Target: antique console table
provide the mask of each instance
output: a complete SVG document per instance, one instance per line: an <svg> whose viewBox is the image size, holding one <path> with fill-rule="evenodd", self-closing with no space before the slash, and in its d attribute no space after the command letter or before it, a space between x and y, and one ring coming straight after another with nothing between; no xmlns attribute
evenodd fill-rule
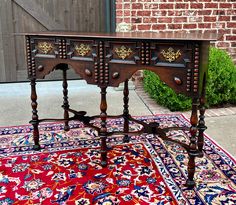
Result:
<svg viewBox="0 0 236 205"><path fill-rule="evenodd" d="M60 119L38 119L37 109L36 79L42 79L56 68L62 70L63 78L63 102L64 116L63 120L65 124L65 130L69 130L68 122L71 120L78 120L91 127L97 130L101 139L101 166L107 166L107 149L106 140L108 136L124 133L124 142L130 141L128 135L145 133L156 134L163 139L172 141L178 143L187 150L189 157L187 186L194 187L195 157L203 157L202 148L203 150L205 124L204 119L205 88L207 75L208 61L208 50L210 41L217 40L217 35L213 34L189 33L151 33L147 32L141 33L134 32L130 33L97 34L91 33L59 32L43 32L39 33L26 33L26 49L28 72L28 76L31 82L32 118L31 122L33 126L34 149L40 149L39 140L39 133L38 126L40 122ZM128 80L138 69L147 69L156 73L160 78L163 81L177 92L192 97L192 102L191 127L189 128L191 135L189 144L181 143L167 137L165 133L172 128L161 129L158 123L146 123L138 121L130 116L128 108L129 95L128 86ZM101 94L100 115L94 116L86 116L86 111L77 111L70 109L68 100L67 77L68 64L78 74L90 84L97 85L101 90ZM108 116L106 112L107 108L106 95L106 88L109 86L117 86L124 81L124 107L123 114L116 116ZM112 117L124 117L124 127L123 132L107 132L106 119ZM142 125L142 130L134 132L129 131L129 121L133 121ZM96 118L101 118L101 124L100 128L93 125L90 121ZM73 113L74 117L69 117L69 112ZM201 113L198 120L198 111Z"/></svg>

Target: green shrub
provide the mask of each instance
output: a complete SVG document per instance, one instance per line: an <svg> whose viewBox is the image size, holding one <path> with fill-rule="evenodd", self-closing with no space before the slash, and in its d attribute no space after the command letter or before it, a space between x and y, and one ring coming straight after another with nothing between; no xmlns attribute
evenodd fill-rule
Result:
<svg viewBox="0 0 236 205"><path fill-rule="evenodd" d="M208 79L206 93L207 102L207 106L222 106L229 103L232 104L236 104L236 68L232 60L228 54L225 51L212 47L210 49ZM144 70L144 88L155 101L159 104L167 107L172 111L180 111L187 110L191 108L191 99L181 94L176 94L172 89L162 82L156 74L150 71Z"/></svg>

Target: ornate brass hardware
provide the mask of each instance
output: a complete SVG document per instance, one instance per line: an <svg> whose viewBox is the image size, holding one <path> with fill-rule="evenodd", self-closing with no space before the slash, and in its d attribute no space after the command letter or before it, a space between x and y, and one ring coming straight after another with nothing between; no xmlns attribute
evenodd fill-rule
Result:
<svg viewBox="0 0 236 205"><path fill-rule="evenodd" d="M176 53L172 47L171 46L168 50L168 51L163 50L161 53L164 57L166 61L172 62L176 60L176 58L177 60L180 55L181 57L181 53L180 50L177 50Z"/></svg>
<svg viewBox="0 0 236 205"><path fill-rule="evenodd" d="M123 44L120 48L116 48L115 51L119 58L123 59L123 60L129 56L130 56L130 55L133 51L129 48L127 49Z"/></svg>
<svg viewBox="0 0 236 205"><path fill-rule="evenodd" d="M118 72L114 72L112 76L113 79L115 79L119 77L119 73Z"/></svg>
<svg viewBox="0 0 236 205"><path fill-rule="evenodd" d="M40 51L41 52L44 54L48 54L53 48L53 44L48 42L39 42L38 44L38 48Z"/></svg>
<svg viewBox="0 0 236 205"><path fill-rule="evenodd" d="M80 45L76 45L75 48L75 49L80 56L84 56L89 53L89 52L91 49L89 45L81 44Z"/></svg>

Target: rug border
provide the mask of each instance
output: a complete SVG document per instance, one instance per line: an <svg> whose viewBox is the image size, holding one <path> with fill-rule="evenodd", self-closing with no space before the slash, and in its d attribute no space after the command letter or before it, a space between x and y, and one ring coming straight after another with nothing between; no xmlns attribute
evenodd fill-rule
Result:
<svg viewBox="0 0 236 205"><path fill-rule="evenodd" d="M208 135L209 134L204 133L204 137L205 137L214 144L223 150L230 159L235 163L236 163L236 160L232 154L230 153L224 148L220 145L213 139ZM167 114L163 113L150 115L143 115L147 117L155 116L172 115L177 115L181 116L190 123L190 120L186 117L184 113L180 113L176 112L177 113L165 113ZM25 124L23 125L6 126L0 126L0 129L7 128L20 127L24 127L33 126L30 124ZM51 124L49 125L54 124L63 123L63 121L59 121L55 122L41 123L40 124L42 125ZM139 115L138 116L134 116L136 115L132 116L133 117L144 117Z"/></svg>
<svg viewBox="0 0 236 205"><path fill-rule="evenodd" d="M236 163L236 160L232 154L230 153L224 148L213 139L208 135L209 134L204 133L204 137L205 137L214 144L223 150L230 159L235 163ZM186 121L187 120L189 122L190 122L188 118L182 113L179 115L182 115Z"/></svg>

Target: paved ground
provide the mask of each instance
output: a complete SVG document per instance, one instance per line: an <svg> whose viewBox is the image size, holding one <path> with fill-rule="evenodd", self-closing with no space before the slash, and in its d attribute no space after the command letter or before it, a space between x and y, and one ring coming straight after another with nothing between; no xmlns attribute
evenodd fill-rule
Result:
<svg viewBox="0 0 236 205"><path fill-rule="evenodd" d="M31 117L30 94L30 88L29 83L13 83L11 84L0 84L0 126L6 126L27 124ZM210 136L235 157L236 157L236 107L231 107L233 108L221 109L207 110L206 115L206 123L208 127L206 133ZM63 110L60 108L62 103L62 95L61 82L57 81L52 82L41 82L37 83L38 103L39 104L38 109L40 118L50 117L61 118L63 115ZM88 111L88 115L100 114L99 109L100 99L99 90L96 86L88 85L83 81L77 81L69 81L69 99L71 108L75 109ZM153 100L149 98L147 94L143 92L142 86L138 86L136 90L130 90L130 113L133 115L147 115L161 113L170 113L169 110L157 105ZM112 88L109 87L107 96L108 106L108 114L121 114L123 109L122 104L123 96L122 91L116 91ZM186 111L185 115L189 117L190 113Z"/></svg>

